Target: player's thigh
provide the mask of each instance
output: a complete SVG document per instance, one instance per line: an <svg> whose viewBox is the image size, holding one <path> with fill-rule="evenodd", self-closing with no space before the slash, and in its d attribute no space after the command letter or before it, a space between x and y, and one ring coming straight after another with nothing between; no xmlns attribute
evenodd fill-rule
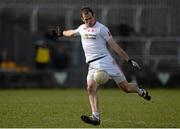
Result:
<svg viewBox="0 0 180 129"><path fill-rule="evenodd" d="M96 69L92 67L89 66L88 70L87 79L87 84L89 82L90 85L93 79L94 81L94 74Z"/></svg>
<svg viewBox="0 0 180 129"><path fill-rule="evenodd" d="M87 82L87 87L94 87L96 84L94 80L92 79L88 79Z"/></svg>
<svg viewBox="0 0 180 129"><path fill-rule="evenodd" d="M125 76L124 75L123 73L122 75L118 76L110 76L112 80L113 79L115 81L119 88L121 87L125 87L127 85L125 84L129 84L128 83Z"/></svg>
<svg viewBox="0 0 180 129"><path fill-rule="evenodd" d="M95 88L96 90L97 86L97 85L94 79L94 74L96 70L97 69L91 68L89 68L87 78L87 88L93 88L94 89Z"/></svg>

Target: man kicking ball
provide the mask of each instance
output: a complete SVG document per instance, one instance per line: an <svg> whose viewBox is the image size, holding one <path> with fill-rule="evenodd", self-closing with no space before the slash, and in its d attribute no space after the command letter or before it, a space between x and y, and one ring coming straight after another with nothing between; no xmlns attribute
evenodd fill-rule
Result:
<svg viewBox="0 0 180 129"><path fill-rule="evenodd" d="M93 10L88 7L85 7L80 10L80 14L81 18L84 23L74 30L64 30L63 32L59 26L48 35L49 37L53 38L62 37L60 36L68 37L81 36L81 38L82 44L86 59L87 64L88 62L89 68L87 78L87 90L89 98L89 102L91 107L92 114L90 116L86 115L82 115L81 117L82 121L89 124L96 125L100 125L100 116L99 105L97 95L98 84L95 82L94 78L94 74L97 69L106 71L109 75L117 84L121 89L127 93L137 93L138 95L146 100L150 101L151 99L150 95L147 93L149 92L142 88L139 88L137 84L127 82L127 81L123 73L116 63L115 61L109 52L106 46L107 43L120 57L121 57L126 61L133 67L137 69L140 69L140 67L137 62L136 62L128 56L126 52L115 42L109 30L106 26L95 20L94 14Z"/></svg>

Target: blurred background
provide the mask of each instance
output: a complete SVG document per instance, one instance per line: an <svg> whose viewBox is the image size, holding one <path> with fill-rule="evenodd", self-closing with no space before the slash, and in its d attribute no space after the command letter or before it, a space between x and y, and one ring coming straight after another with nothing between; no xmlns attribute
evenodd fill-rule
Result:
<svg viewBox="0 0 180 129"><path fill-rule="evenodd" d="M85 6L88 6L94 10L96 19L104 24L108 26L114 38L123 49L135 60L142 66L142 70L138 72L134 72L128 64L121 59L112 51L110 51L124 72L128 81L132 81L145 86L146 87L180 87L180 23L180 0L82 0L0 0L0 76L0 88L27 88L40 87L44 88L67 87L85 87L86 85L87 66L79 37L70 39L66 38L62 38L57 41L51 41L44 38L43 34L47 31L49 26L61 25L63 29L77 28L82 22L79 16L79 9ZM114 87L114 83L110 81L107 85L110 87Z"/></svg>

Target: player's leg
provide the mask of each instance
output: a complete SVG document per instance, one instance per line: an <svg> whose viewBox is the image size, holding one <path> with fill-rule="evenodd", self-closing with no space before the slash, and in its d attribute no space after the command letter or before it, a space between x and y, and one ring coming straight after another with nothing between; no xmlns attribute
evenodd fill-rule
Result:
<svg viewBox="0 0 180 129"><path fill-rule="evenodd" d="M99 109L98 97L96 93L97 89L97 86L94 80L90 79L92 80L88 80L87 83L87 90L89 98L89 100L91 107L92 113L94 116L93 112L94 113L99 111L98 107ZM99 118L99 115L95 115L95 116Z"/></svg>
<svg viewBox="0 0 180 129"><path fill-rule="evenodd" d="M89 100L90 105L91 107L92 115L88 116L86 115L82 115L81 118L84 122L89 124L98 125L100 124L99 106L97 92L97 85L94 80L93 77L95 69L94 71L94 69L90 69L88 73L87 82L87 89Z"/></svg>
<svg viewBox="0 0 180 129"><path fill-rule="evenodd" d="M137 84L133 83L129 83L125 80L119 83L118 84L118 85L121 89L127 93L138 93L138 95L149 101L151 100L151 98L149 94L147 93L149 92L142 88L139 88Z"/></svg>
<svg viewBox="0 0 180 129"><path fill-rule="evenodd" d="M120 88L127 93L139 93L139 89L137 85L133 83L129 83L125 80L121 82L118 84L119 89Z"/></svg>
<svg viewBox="0 0 180 129"><path fill-rule="evenodd" d="M111 78L114 79L114 80L118 86L118 87L123 88L121 89L127 93L138 93L139 95L140 96L147 100L151 100L151 98L148 94L148 93L145 89L141 88L139 88L137 84L133 83L128 83L124 74L121 69L116 63L115 61L112 61L112 63L108 64L110 69L108 69L108 72L110 76L111 74Z"/></svg>

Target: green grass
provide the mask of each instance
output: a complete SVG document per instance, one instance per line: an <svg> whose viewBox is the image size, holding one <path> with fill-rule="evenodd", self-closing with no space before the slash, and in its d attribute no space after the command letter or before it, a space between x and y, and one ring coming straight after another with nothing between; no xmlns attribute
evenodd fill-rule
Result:
<svg viewBox="0 0 180 129"><path fill-rule="evenodd" d="M85 124L80 120L79 116L82 114L90 114L90 110L87 95L85 89L44 89L46 90L38 89L29 89L21 90L0 90L0 128L41 128L61 128L65 127L68 128L72 127L81 128L91 128L95 126ZM99 89L98 93L100 101L101 116L102 124L97 127L110 128L131 128L162 127L167 128L174 127L180 127L180 89L151 89L150 92L153 98L152 102L148 102L139 97L135 94L127 94L118 89Z"/></svg>

